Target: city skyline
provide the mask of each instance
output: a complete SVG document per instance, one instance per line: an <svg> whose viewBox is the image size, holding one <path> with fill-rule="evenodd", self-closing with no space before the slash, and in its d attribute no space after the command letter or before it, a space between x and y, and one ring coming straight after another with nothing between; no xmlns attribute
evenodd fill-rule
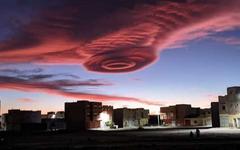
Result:
<svg viewBox="0 0 240 150"><path fill-rule="evenodd" d="M240 85L239 72L240 41L239 2L232 0L224 0L220 2L215 0L182 3L163 1L165 2L156 1L149 3L145 1L125 2L123 6L109 0L104 4L95 0L83 3L75 1L69 2L62 0L49 2L44 0L34 2L29 0L22 1L14 0L0 1L0 19L2 23L0 27L0 99L2 103L2 114L12 108L42 110L44 114L48 111L62 111L64 103L79 100L85 100L100 101L107 105L112 105L116 108L123 107L142 107L150 109L152 113L159 111L159 106L164 106L185 103L201 107L209 107L211 101L218 101L217 96L226 94L226 88Z"/></svg>

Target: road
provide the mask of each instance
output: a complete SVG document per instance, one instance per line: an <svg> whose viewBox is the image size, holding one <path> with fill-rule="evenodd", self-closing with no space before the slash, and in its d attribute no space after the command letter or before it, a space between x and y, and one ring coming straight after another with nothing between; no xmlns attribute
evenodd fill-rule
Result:
<svg viewBox="0 0 240 150"><path fill-rule="evenodd" d="M13 134L7 136L8 141L0 146L0 149L12 149L16 148L21 149L84 149L129 149L134 150L136 149L141 150L145 149L168 150L178 149L182 150L207 149L225 150L228 149L233 150L237 150L240 145L240 129L200 129L202 135L198 138L196 137L190 138L189 133L191 131L195 132L195 129L183 129L165 128L163 129L156 129L116 131L92 131L75 133L57 132L53 133L25 134Z"/></svg>

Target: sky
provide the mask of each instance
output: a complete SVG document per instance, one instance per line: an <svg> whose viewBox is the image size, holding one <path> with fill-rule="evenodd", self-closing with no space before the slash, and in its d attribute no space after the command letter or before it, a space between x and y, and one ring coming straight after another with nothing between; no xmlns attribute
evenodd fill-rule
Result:
<svg viewBox="0 0 240 150"><path fill-rule="evenodd" d="M116 108L121 107L128 107L132 108L141 107L149 109L151 113L159 113L159 107L184 103L199 107L209 107L211 101L217 101L218 95L225 95L227 87L240 85L239 70L240 63L239 59L240 55L240 2L235 0L113 0L91 0L85 1L69 0L1 0L0 5L0 97L2 105L2 113L6 113L8 109L42 110L42 114L51 111L59 111L64 109L64 102L68 102L80 100L100 101L107 105L112 105Z"/></svg>

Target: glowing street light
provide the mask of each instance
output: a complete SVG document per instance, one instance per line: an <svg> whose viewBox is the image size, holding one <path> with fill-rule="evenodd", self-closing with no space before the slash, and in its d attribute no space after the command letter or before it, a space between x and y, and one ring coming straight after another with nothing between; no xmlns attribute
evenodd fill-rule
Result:
<svg viewBox="0 0 240 150"><path fill-rule="evenodd" d="M107 112L103 112L101 113L100 113L99 117L101 128L102 128L106 127L106 123L110 121L110 117L108 113Z"/></svg>

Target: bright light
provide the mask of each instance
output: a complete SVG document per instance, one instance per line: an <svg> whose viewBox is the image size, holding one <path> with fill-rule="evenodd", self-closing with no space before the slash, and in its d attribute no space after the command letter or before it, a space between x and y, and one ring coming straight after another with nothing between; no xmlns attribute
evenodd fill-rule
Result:
<svg viewBox="0 0 240 150"><path fill-rule="evenodd" d="M100 113L99 121L100 120L104 122L106 122L110 120L110 118L109 114L105 113L107 112L104 112Z"/></svg>
<svg viewBox="0 0 240 150"><path fill-rule="evenodd" d="M56 117L56 115L54 113L51 117L51 119L55 119Z"/></svg>
<svg viewBox="0 0 240 150"><path fill-rule="evenodd" d="M237 94L237 99L240 100L240 94Z"/></svg>
<svg viewBox="0 0 240 150"><path fill-rule="evenodd" d="M102 112L102 114L101 112L99 116L100 124L101 129L102 128L106 128L107 127L106 123L110 121L110 117L108 113L106 112Z"/></svg>

